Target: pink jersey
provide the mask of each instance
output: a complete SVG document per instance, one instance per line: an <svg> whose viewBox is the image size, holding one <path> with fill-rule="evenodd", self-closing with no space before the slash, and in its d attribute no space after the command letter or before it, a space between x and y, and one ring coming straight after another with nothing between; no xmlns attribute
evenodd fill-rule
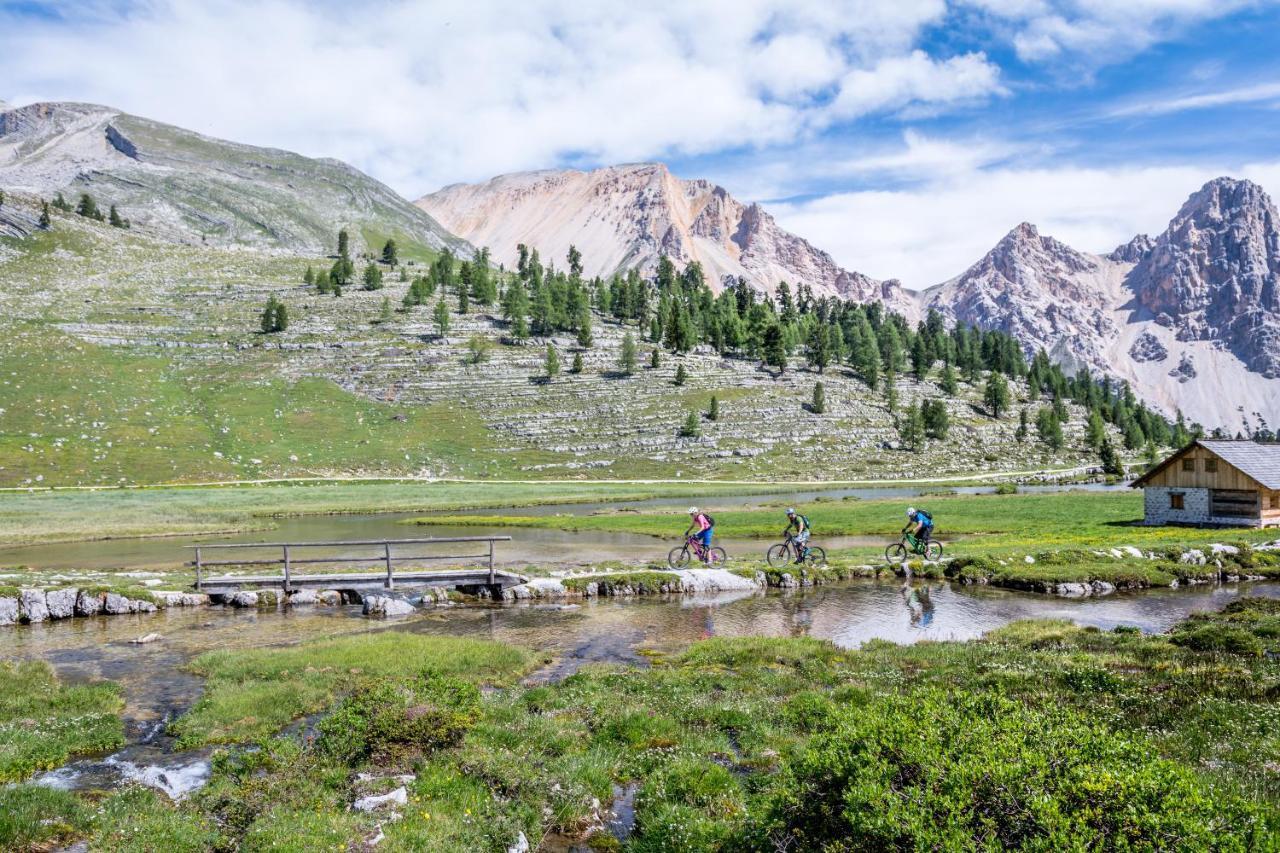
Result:
<svg viewBox="0 0 1280 853"><path fill-rule="evenodd" d="M702 513L698 513L693 520L697 527L699 532L706 531L711 525L706 515Z"/></svg>

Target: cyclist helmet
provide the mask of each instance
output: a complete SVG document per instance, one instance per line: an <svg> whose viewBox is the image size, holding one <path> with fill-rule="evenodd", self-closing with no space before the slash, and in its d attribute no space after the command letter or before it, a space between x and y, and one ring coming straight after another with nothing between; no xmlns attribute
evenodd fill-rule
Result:
<svg viewBox="0 0 1280 853"><path fill-rule="evenodd" d="M788 507L786 511L786 515L790 517L796 515L796 509Z"/></svg>
<svg viewBox="0 0 1280 853"><path fill-rule="evenodd" d="M698 513L698 508L694 507L690 507L688 510L688 514L693 515L699 514Z"/></svg>
<svg viewBox="0 0 1280 853"><path fill-rule="evenodd" d="M917 514L917 510L913 507L909 507L906 513L908 518L914 518Z"/></svg>

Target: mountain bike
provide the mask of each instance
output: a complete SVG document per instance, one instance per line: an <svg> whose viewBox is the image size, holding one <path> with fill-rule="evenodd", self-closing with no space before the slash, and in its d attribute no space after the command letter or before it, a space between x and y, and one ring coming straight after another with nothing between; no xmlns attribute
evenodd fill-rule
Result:
<svg viewBox="0 0 1280 853"><path fill-rule="evenodd" d="M904 533L901 541L889 546L885 552L887 561L894 564L903 562L912 554L924 556L926 559L935 561L941 558L943 551L943 546L936 541L930 540L927 545L920 539L910 533Z"/></svg>
<svg viewBox="0 0 1280 853"><path fill-rule="evenodd" d="M727 555L723 548L717 547L706 549L699 538L692 536L686 538L683 545L672 549L668 556L668 564L673 569L684 569L695 559L709 567L716 568L722 567L727 562Z"/></svg>
<svg viewBox="0 0 1280 853"><path fill-rule="evenodd" d="M775 544L768 549L766 556L768 564L774 568L780 568L784 566L801 560L802 548L791 533L787 533L783 542ZM826 565L826 551L819 546L809 545L807 554L803 558L803 562L817 566Z"/></svg>

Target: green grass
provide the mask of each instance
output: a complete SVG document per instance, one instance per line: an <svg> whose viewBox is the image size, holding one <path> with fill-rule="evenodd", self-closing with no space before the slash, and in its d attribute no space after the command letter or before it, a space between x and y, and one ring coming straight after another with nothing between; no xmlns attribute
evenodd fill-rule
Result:
<svg viewBox="0 0 1280 853"><path fill-rule="evenodd" d="M1158 550L1172 545L1274 538L1274 531L1221 530L1142 526L1142 496L1140 491L1106 492L1082 491L1010 495L969 495L937 496L918 501L933 513L937 523L935 537L947 545L947 555L1028 553L1045 550L1131 545ZM680 512L671 510L535 517L450 515L421 521L441 524L552 528L587 531L622 532L667 536L683 528L686 519ZM903 514L908 498L813 503L799 508L809 516L817 543L830 536L883 536L885 546L897 540L904 521ZM720 537L776 538L785 522L781 507L716 510L711 500ZM849 550L849 556L884 557L882 544Z"/></svg>
<svg viewBox="0 0 1280 853"><path fill-rule="evenodd" d="M297 718L322 710L339 694L368 679L407 676L427 669L485 684L507 684L530 667L536 657L523 650L486 641L388 632L329 640L288 649L242 650L206 653L193 661L193 670L209 679L204 694L194 707L170 726L182 747L248 741L271 734Z"/></svg>
<svg viewBox="0 0 1280 853"><path fill-rule="evenodd" d="M262 529L272 527L274 517L533 506L552 503L623 502L663 497L748 494L773 488L765 484L753 487L681 483L507 482L367 482L330 482L89 490L14 492L0 495L0 544L11 545L33 543Z"/></svg>
<svg viewBox="0 0 1280 853"><path fill-rule="evenodd" d="M0 662L0 783L23 780L35 772L59 767L72 755L116 748L124 744L123 724L120 715L124 705L119 689L111 683L69 686L61 684L48 664L34 661L25 663Z"/></svg>
<svg viewBox="0 0 1280 853"><path fill-rule="evenodd" d="M84 833L90 825L91 808L84 800L72 793L34 785L0 786L0 849L8 851L49 850Z"/></svg>

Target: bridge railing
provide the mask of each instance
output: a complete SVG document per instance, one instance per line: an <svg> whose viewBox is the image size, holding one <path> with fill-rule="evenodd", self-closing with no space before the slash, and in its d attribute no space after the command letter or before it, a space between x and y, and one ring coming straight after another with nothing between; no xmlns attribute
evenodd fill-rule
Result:
<svg viewBox="0 0 1280 853"><path fill-rule="evenodd" d="M282 566L284 591L290 593L294 567L300 565L354 563L382 564L385 569L385 588L394 588L394 568L396 563L449 560L477 560L488 566L488 583L495 583L495 542L511 541L511 536L474 536L470 537L433 537L423 538L265 543L222 543L185 546L194 550L194 560L187 564L195 567L197 592L202 589L207 568L226 566ZM402 554L394 552L394 546L413 545L438 545L453 543L485 543L488 549L479 554ZM206 559L207 552L237 549L274 549L281 549L281 557L271 559ZM357 549L366 547L380 551L373 556L295 556L297 550L327 548Z"/></svg>

